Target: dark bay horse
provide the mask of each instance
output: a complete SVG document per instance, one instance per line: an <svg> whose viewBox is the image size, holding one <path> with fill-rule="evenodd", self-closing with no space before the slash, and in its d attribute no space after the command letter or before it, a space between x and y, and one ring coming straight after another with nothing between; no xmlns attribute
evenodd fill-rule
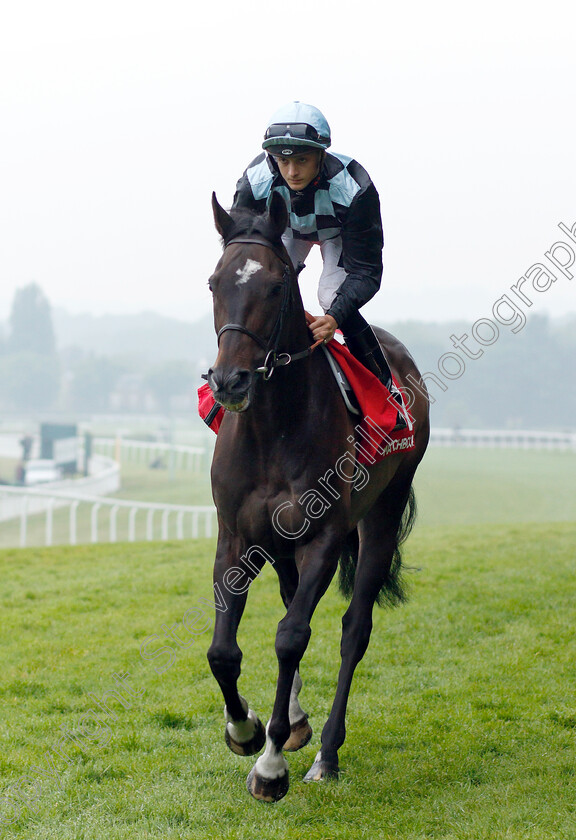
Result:
<svg viewBox="0 0 576 840"><path fill-rule="evenodd" d="M342 621L341 662L336 695L321 737L321 748L305 780L310 781L338 776L338 750L345 740L345 713L354 670L366 651L372 627L372 606L383 597L392 602L401 600L399 544L407 534L414 514L412 479L427 446L429 434L428 399L419 373L408 351L386 331L376 330L396 378L405 387L409 373L419 385L412 394L411 414L414 421L415 447L360 469L354 456L354 421L345 406L323 352L312 352L296 273L280 240L288 220L283 198L274 194L269 210L261 216L245 211L226 212L212 195L215 223L225 248L209 284L214 298L214 317L219 345L217 358L207 377L216 401L227 409L217 437L211 476L219 527L214 573L216 623L207 659L225 698L226 743L238 755L252 755L265 748L248 777L248 789L255 798L274 802L288 791L288 765L282 751L302 748L313 734L298 699L302 683L298 669L311 635L310 620L340 563L352 599ZM277 629L275 646L279 667L276 696L267 730L237 690L242 655L236 634L246 603L248 586L268 561L275 567L286 612Z"/></svg>

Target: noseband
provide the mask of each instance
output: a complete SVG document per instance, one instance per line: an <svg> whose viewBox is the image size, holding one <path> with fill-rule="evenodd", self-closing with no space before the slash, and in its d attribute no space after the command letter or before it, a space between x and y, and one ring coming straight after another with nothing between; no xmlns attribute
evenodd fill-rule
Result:
<svg viewBox="0 0 576 840"><path fill-rule="evenodd" d="M255 373L260 373L266 381L271 377L276 367L286 366L292 362L307 357L320 344L321 340L308 347L304 350L293 354L287 353L278 354L278 348L286 316L290 307L291 295L290 279L294 271L293 265L287 255L263 238L239 236L228 241L225 247L238 243L249 243L263 245L272 251L284 265L282 280L282 298L279 312L274 326L267 341L241 324L228 323L221 328L217 335L218 344L223 333L230 330L240 332L248 336L266 352L264 364L256 369Z"/></svg>

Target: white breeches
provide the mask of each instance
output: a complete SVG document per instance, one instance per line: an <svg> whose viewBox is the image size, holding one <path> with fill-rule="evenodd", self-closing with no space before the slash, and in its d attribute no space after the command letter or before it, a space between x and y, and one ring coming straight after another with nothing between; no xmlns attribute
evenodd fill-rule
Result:
<svg viewBox="0 0 576 840"><path fill-rule="evenodd" d="M341 236L321 242L320 247L323 263L323 269L319 280L318 291L318 300L325 313L330 308L338 289L342 284L346 276L344 268L338 265L342 250ZM305 240L283 237L284 244L295 267L300 261L304 263L314 243Z"/></svg>

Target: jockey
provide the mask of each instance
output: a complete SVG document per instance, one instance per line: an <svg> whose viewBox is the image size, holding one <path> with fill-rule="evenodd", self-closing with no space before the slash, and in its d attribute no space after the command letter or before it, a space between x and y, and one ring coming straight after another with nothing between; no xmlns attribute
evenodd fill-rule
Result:
<svg viewBox="0 0 576 840"><path fill-rule="evenodd" d="M336 329L341 328L346 344L354 356L384 384L402 407L402 398L392 380L390 369L373 330L358 310L374 296L381 283L383 237L378 193L368 174L359 163L347 156L326 151L331 144L330 128L323 114L316 107L296 101L285 106L274 114L264 136L263 152L250 163L237 184L233 206L264 212L274 191L280 193L285 200L289 214L288 226L282 238L294 266L303 263L314 244L319 245L323 261L323 269L319 280L318 299L324 313L309 324L315 340L331 341ZM405 426L405 420L399 411L397 428Z"/></svg>

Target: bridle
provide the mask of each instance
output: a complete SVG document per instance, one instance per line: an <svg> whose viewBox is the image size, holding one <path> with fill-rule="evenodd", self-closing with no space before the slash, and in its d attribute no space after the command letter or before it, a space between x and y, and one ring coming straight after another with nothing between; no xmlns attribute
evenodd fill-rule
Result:
<svg viewBox="0 0 576 840"><path fill-rule="evenodd" d="M232 244L243 243L249 243L262 245L268 248L280 259L284 266L282 281L282 298L279 311L274 326L268 339L264 339L241 324L230 323L226 324L218 331L217 337L218 345L222 335L227 331L237 331L247 335L266 352L265 363L254 371L261 374L265 381L269 380L276 368L286 366L292 362L308 357L317 346L322 343L321 339L303 350L295 353L277 353L286 317L289 310L292 297L290 280L297 274L287 254L265 239L254 236L238 236L225 243L225 248Z"/></svg>

